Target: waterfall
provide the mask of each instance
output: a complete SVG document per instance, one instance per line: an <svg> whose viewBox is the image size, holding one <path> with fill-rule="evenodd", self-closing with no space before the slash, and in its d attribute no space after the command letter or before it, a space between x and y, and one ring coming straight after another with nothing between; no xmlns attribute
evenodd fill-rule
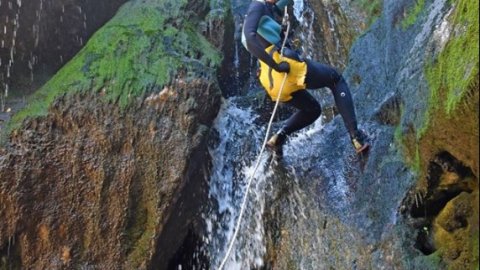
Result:
<svg viewBox="0 0 480 270"><path fill-rule="evenodd" d="M210 150L213 162L209 194L210 202L209 209L204 217L207 225L207 230L204 240L204 248L209 256L211 269L216 269L222 260L232 237L240 210L241 202L246 191L247 180L253 172L255 160L264 140L266 127L255 123L257 116L252 109L239 106L238 96L225 100L214 127L218 134L218 141ZM266 199L274 189L270 181L274 172L268 165L268 153L263 155L260 167L256 173L249 195L245 212L240 229L232 251L224 269L258 269L265 265L264 259L266 251L265 234L265 226L263 220ZM323 123L320 119L315 124L292 137L284 148L293 156L297 155L308 155L309 150L301 147L310 136L323 128ZM307 42L303 51L308 52L308 43L314 40L312 23L313 19L313 12L310 8L304 12L303 0L295 0L294 10L296 19L301 23L303 30L300 34ZM238 70L238 47L235 47L235 65ZM286 162L291 162L291 157L286 157ZM254 91L254 86L250 85L250 91ZM296 191L296 198L300 197ZM297 204L303 204L300 200ZM296 178L293 172L292 177Z"/></svg>
<svg viewBox="0 0 480 270"><path fill-rule="evenodd" d="M213 159L213 167L210 182L209 196L212 203L210 212L205 218L207 225L207 235L205 240L208 244L208 254L210 254L212 270L218 267L226 251L228 243L231 239L238 215L241 202L245 193L246 181L253 172L254 162L263 141L265 129L256 125L254 121L256 117L249 108L240 108L236 103L236 97L226 100L215 124L215 128L219 134L219 141L210 153ZM264 228L262 220L262 216L264 205L264 191L265 180L268 173L265 169L267 155L264 155L261 166L257 172L251 188L246 210L239 235L229 260L224 269L248 269L262 266L266 246L263 242Z"/></svg>
<svg viewBox="0 0 480 270"><path fill-rule="evenodd" d="M210 151L213 161L213 166L210 181L209 197L211 201L208 212L205 216L207 231L204 241L206 249L205 253L209 254L211 269L217 269L231 240L240 210L241 202L246 191L247 180L253 172L255 159L261 147L265 134L265 127L255 124L256 115L248 108L240 108L236 103L237 97L225 101L214 126L218 134L218 141ZM254 269L261 268L265 264L264 259L266 248L264 236L265 225L263 219L266 198L272 197L272 190L276 189L271 179L276 178L268 160L269 154L264 154L259 168L255 175L249 195L245 213L242 222L233 250L224 269ZM311 154L311 150L304 147L312 135L319 132L324 126L323 121L319 120L315 124L292 137L285 146L285 150L290 154L285 159L286 163L292 163L298 157L307 157ZM304 209L305 196L299 189L293 190L295 200L291 209L287 209L292 215L305 216L299 209ZM344 195L344 181L338 181L335 188L343 199ZM296 172L291 168L291 176L294 182L297 178Z"/></svg>

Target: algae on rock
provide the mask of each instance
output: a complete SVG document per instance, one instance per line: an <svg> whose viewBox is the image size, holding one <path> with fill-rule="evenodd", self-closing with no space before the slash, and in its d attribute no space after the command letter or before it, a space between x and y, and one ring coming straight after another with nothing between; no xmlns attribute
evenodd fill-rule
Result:
<svg viewBox="0 0 480 270"><path fill-rule="evenodd" d="M156 1L152 0L144 3L133 1L122 6L117 15L97 32L92 37L86 45L69 63L29 99L27 107L15 115L9 125L7 132L19 127L24 118L45 115L49 106L59 95L76 91L87 92L94 92L104 97L105 101L117 103L122 107L137 101L137 97L144 98L145 93L156 91L173 82L177 75L184 77L181 73L204 76L212 80L215 69L221 61L220 51L211 45L195 26L200 19L193 17L189 20L184 20L181 10L186 10L186 3L176 1L173 6L171 1Z"/></svg>
<svg viewBox="0 0 480 270"><path fill-rule="evenodd" d="M29 105L11 120L4 146L0 152L0 268L21 266L28 269L77 268L124 269L167 269L170 260L187 244L189 235L199 236L203 226L199 208L206 199L206 186L210 163L206 143L210 128L220 106L221 93L215 73L222 59L220 49L212 45L202 26L210 9L210 1L195 1L192 6L188 1L164 0L129 1L120 9L116 16L95 34L81 51L45 85L30 97ZM225 18L221 16L220 12L215 19L219 25Z"/></svg>

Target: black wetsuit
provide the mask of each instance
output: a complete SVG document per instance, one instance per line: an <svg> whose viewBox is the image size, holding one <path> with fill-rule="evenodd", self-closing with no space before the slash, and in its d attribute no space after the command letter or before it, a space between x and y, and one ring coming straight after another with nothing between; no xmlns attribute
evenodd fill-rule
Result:
<svg viewBox="0 0 480 270"><path fill-rule="evenodd" d="M305 83L307 89L315 89L324 87L328 87L333 93L337 108L343 119L348 132L352 135L357 131L357 124L352 97L347 84L342 76L332 67L310 60L306 60L307 66L307 71ZM266 2L252 1L250 5L245 18L243 31L245 36L247 47L250 53L273 68L276 63L264 50L271 44L256 33L259 22L262 16L266 15L278 20L279 10L273 4ZM285 103L298 109L285 123L281 131L284 135L288 135L305 127L313 123L321 115L321 107L318 101L310 94L305 89L292 93L292 99Z"/></svg>

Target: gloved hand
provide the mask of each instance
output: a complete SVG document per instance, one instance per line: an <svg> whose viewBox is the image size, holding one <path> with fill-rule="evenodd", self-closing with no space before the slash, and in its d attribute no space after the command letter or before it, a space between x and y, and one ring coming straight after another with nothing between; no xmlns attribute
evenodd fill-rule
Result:
<svg viewBox="0 0 480 270"><path fill-rule="evenodd" d="M283 61L276 65L276 67L274 69L278 72L285 73L289 73L290 69L290 66L288 62Z"/></svg>

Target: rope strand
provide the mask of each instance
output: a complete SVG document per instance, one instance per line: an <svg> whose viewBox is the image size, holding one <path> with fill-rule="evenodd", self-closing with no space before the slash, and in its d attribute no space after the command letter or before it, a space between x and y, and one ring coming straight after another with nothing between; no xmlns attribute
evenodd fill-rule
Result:
<svg viewBox="0 0 480 270"><path fill-rule="evenodd" d="M258 155L256 160L256 164L252 173L248 181L245 194L242 202L240 211L235 228L234 233L229 245L226 253L220 265L219 270L222 270L230 254L234 244L236 238L238 234L241 222L245 209L246 204L252 181L259 166L260 165L261 157L265 149L268 138L273 121L275 115L277 110L281 94L283 90L286 80L288 74L286 72L282 81L279 93L278 91L276 102L270 119L268 124L265 138L263 142L262 147ZM290 25L288 18L287 8L285 6L284 21L287 25L287 28L280 52L281 52L280 59L283 59L283 50L289 33Z"/></svg>

